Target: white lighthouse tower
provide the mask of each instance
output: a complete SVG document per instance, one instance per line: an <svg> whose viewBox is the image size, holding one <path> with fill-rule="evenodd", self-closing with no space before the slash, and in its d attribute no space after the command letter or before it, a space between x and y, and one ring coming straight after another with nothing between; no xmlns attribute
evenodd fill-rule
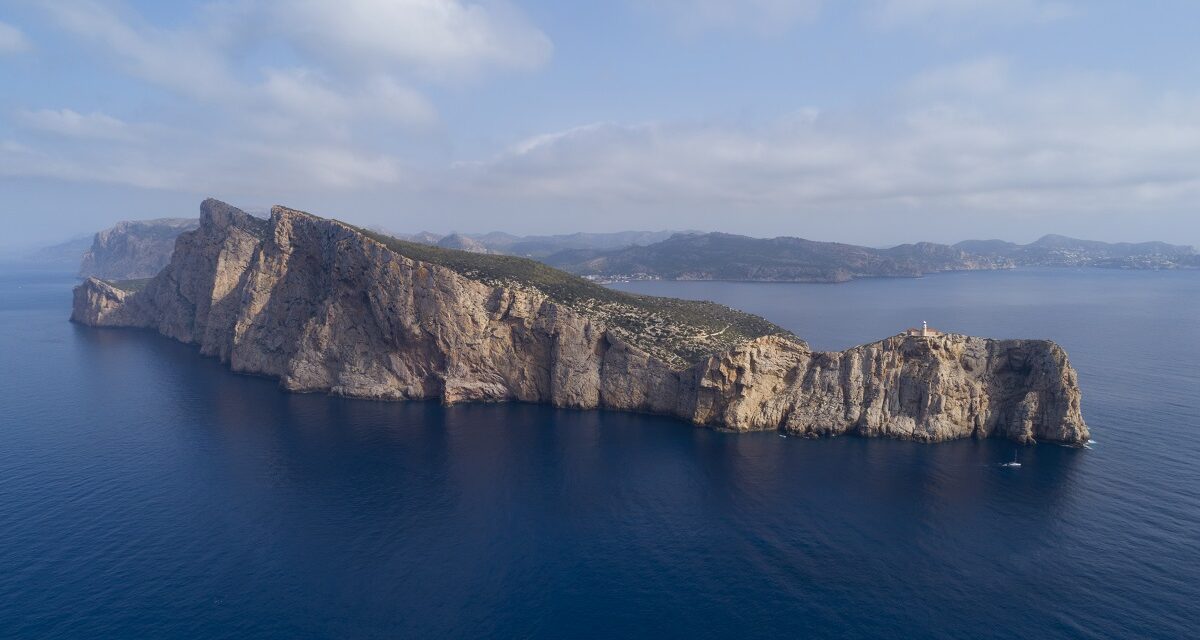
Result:
<svg viewBox="0 0 1200 640"><path fill-rule="evenodd" d="M917 337L935 337L943 335L941 331L929 327L927 321L922 321L921 328L910 328L905 331L905 335Z"/></svg>

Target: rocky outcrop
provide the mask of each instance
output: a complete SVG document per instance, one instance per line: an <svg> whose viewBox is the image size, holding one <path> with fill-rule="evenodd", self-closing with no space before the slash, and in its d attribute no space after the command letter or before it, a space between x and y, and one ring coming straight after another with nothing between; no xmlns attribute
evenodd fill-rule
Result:
<svg viewBox="0 0 1200 640"><path fill-rule="evenodd" d="M125 305L125 300L129 293L103 281L90 277L84 285L74 288L74 294L72 321L95 326L137 326L138 316L132 311L132 307Z"/></svg>
<svg viewBox="0 0 1200 640"><path fill-rule="evenodd" d="M170 261L177 237L182 233L196 229L198 225L197 219L165 219L119 222L114 226L95 234L91 247L83 256L79 274L84 277L92 276L109 280L139 279L152 277L164 268Z"/></svg>
<svg viewBox="0 0 1200 640"><path fill-rule="evenodd" d="M579 408L610 408L676 416L703 425L740 431L775 429L806 436L853 434L937 441L973 436L1079 443L1087 441L1075 373L1062 349L1049 341L988 339L956 335L895 337L842 352L813 352L803 341L787 335L766 335L742 340L726 351L680 364L664 361L630 335L607 325L585 302L564 300L524 283L496 284L440 264L411 259L346 225L277 206L267 222L211 199L203 204L200 229L181 235L170 264L142 290L130 294L92 278L76 289L73 321L96 326L144 327L199 347L237 371L277 377L286 390L386 399L440 399L446 403L516 400ZM658 321L678 325L688 320L666 314Z"/></svg>
<svg viewBox="0 0 1200 640"><path fill-rule="evenodd" d="M1081 416L1077 377L1063 350L1053 342L1037 340L998 340L949 334L932 337L901 335L841 352L811 352L770 336L713 359L702 371L694 421L741 430L779 428L798 435L819 436L847 433L939 442L956 438L1000 436L1023 442L1042 440L1069 443L1087 442L1088 432Z"/></svg>

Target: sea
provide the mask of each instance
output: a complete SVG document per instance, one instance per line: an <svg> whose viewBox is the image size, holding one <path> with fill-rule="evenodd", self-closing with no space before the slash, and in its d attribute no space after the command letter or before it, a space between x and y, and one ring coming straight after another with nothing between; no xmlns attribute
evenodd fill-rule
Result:
<svg viewBox="0 0 1200 640"><path fill-rule="evenodd" d="M662 417L615 412L563 410L527 404L443 406L435 402L386 403L284 393L269 379L234 374L192 347L143 331L87 328L68 323L73 275L8 266L0 274L0 638L1194 638L1200 635L1200 273L1057 269L944 274L915 279L871 279L842 284L638 282L613 286L641 293L713 300L762 315L808 340L816 349L839 349L891 335L923 321L940 330L998 337L1050 338L1064 345L1077 369L1093 443L1081 448L991 440L928 444L849 437L809 441L769 432L730 435Z"/></svg>

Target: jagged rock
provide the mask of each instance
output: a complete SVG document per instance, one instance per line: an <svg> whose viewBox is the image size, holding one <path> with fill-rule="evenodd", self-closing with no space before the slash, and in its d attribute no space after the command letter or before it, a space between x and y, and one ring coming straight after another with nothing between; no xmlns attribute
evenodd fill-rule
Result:
<svg viewBox="0 0 1200 640"><path fill-rule="evenodd" d="M138 318L124 303L128 293L106 282L90 277L84 285L74 288L74 294L72 321L95 326L137 326Z"/></svg>
<svg viewBox="0 0 1200 640"><path fill-rule="evenodd" d="M206 200L198 230L181 235L170 264L143 289L130 294L94 278L76 288L73 321L96 326L145 327L199 347L237 371L277 377L286 390L394 400L435 398L447 403L513 400L548 403L561 407L618 409L672 415L703 425L739 431L777 429L804 436L855 434L935 442L971 436L1081 443L1088 440L1075 373L1064 351L1051 341L995 340L951 334L929 337L902 335L839 352L814 352L803 341L779 331L738 338L722 351L689 359L652 342L663 324L687 327L688 318L672 316L670 299L641 333L619 330L600 310L608 307L558 298L536 287L492 282L443 265L409 258L345 224L276 206L269 221L257 219L221 202ZM715 333L698 337L699 344L713 344Z"/></svg>

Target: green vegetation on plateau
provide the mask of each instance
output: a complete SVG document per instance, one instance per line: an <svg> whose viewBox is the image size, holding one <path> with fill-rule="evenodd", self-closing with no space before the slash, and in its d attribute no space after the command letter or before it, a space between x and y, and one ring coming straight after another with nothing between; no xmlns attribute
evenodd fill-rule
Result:
<svg viewBox="0 0 1200 640"><path fill-rule="evenodd" d="M504 255L474 253L401 240L360 228L352 227L364 235L383 244L394 252L412 259L446 267L466 277L499 286L538 291L558 303L600 320L620 337L676 367L682 367L755 338L770 335L792 335L788 331L760 317L707 301L695 301L640 295L614 290L527 258Z"/></svg>

